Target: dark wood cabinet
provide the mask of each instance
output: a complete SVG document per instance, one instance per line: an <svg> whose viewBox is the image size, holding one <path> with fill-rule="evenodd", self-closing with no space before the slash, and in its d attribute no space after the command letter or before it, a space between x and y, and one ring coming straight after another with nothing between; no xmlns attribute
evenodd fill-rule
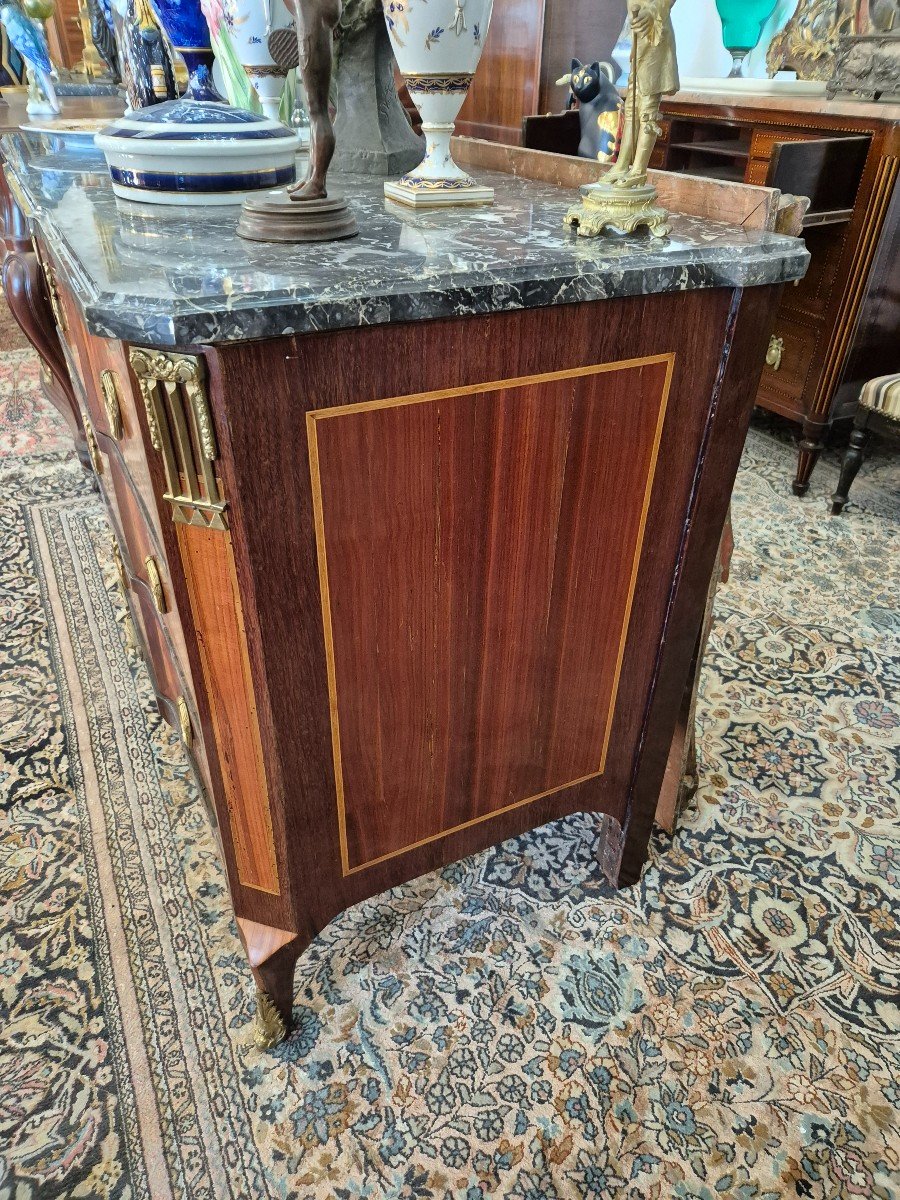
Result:
<svg viewBox="0 0 900 1200"><path fill-rule="evenodd" d="M382 323L266 336L163 345L112 336L109 323L135 301L129 276L95 332L59 246L74 252L31 195L35 239L91 462L111 520L122 587L163 715L179 732L212 805L239 929L259 988L269 1045L291 1015L295 958L339 910L397 884L575 810L609 814L621 882L635 881L643 862L691 670L722 530L781 283L803 272L806 257L791 239L722 230L713 262L694 223L697 286L684 287L686 260L629 269L635 293L582 299L595 278L601 296L624 269L574 255L560 218L573 194L494 177L524 242L544 205L553 205L549 232L537 239L529 286L535 302L505 310L510 284L472 313L423 317L418 258L406 270L417 309ZM701 213L727 207L726 186L711 181ZM581 273L561 304L555 289L573 268ZM755 266L745 275L745 237L756 237ZM639 294L655 286L670 268L673 290ZM224 248L239 271L246 246ZM462 257L452 255L457 298ZM483 249L468 260L482 271Z"/></svg>
<svg viewBox="0 0 900 1200"><path fill-rule="evenodd" d="M772 334L772 344L757 396L757 404L802 424L794 492L804 494L831 422L851 415L855 406L854 388L846 386L855 371L853 345L860 307L900 169L900 107L844 102L781 102L773 98L699 103L698 97L677 96L663 104L664 134L657 147L653 165L666 170L772 186L811 199L802 232L812 257L807 278L785 291ZM891 336L896 367L900 361L896 329Z"/></svg>

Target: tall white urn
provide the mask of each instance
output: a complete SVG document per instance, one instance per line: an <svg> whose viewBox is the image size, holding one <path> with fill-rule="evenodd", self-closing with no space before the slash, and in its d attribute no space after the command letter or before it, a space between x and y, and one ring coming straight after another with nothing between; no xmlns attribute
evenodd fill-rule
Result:
<svg viewBox="0 0 900 1200"><path fill-rule="evenodd" d="M268 49L268 36L272 31L289 27L293 19L283 0L224 0L224 10L227 27L239 60L259 98L264 114L272 120L279 121L279 106L287 72L275 63Z"/></svg>
<svg viewBox="0 0 900 1200"><path fill-rule="evenodd" d="M464 101L482 53L494 0L381 0L393 49L411 97L422 117L422 131L426 140L426 155L422 162L398 181L384 183L386 197L417 208L492 203L493 189L478 185L451 157L450 142L456 118Z"/></svg>

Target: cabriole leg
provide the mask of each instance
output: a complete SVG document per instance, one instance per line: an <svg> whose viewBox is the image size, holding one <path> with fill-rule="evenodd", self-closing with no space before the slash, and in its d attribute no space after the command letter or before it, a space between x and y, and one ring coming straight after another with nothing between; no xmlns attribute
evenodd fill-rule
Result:
<svg viewBox="0 0 900 1200"><path fill-rule="evenodd" d="M254 1040L261 1049L271 1049L286 1037L292 1022L294 972L297 960L308 942L295 933L260 924L238 917L239 931L247 953L257 990L257 1008Z"/></svg>

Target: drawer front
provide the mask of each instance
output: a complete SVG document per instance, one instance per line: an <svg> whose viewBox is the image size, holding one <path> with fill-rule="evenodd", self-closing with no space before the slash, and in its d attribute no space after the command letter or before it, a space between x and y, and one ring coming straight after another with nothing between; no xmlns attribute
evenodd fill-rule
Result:
<svg viewBox="0 0 900 1200"><path fill-rule="evenodd" d="M135 489L142 498L146 515L154 527L157 541L163 544L152 478L137 416L140 399L133 389L126 353L120 343L96 337L88 332L74 297L58 278L49 259L44 255L45 272L52 281L51 289L56 298L54 305L60 330L70 352L77 374L76 384L96 434L104 434L118 445L122 461Z"/></svg>
<svg viewBox="0 0 900 1200"><path fill-rule="evenodd" d="M748 163L745 175L745 183L765 186L767 181L770 168L770 164L768 160L755 160L751 159Z"/></svg>
<svg viewBox="0 0 900 1200"><path fill-rule="evenodd" d="M794 285L787 287L783 294L782 307L819 317L824 315L832 296L847 238L847 226L825 226L819 228L813 227L804 231L804 240L811 256L807 274Z"/></svg>
<svg viewBox="0 0 900 1200"><path fill-rule="evenodd" d="M191 755L205 790L211 791L210 773L195 699L173 651L171 639L146 580L133 570L126 537L113 534L121 575L120 580L137 633L144 658L159 705L159 709L165 720L179 731L182 740Z"/></svg>
<svg viewBox="0 0 900 1200"><path fill-rule="evenodd" d="M816 326L810 327L787 319L779 312L773 329L772 340L780 343L780 362L772 366L768 361L764 367L759 390L787 400L799 401L805 392L816 361L816 350L820 336L820 329ZM772 349L776 349L770 341Z"/></svg>
<svg viewBox="0 0 900 1200"><path fill-rule="evenodd" d="M117 515L124 542L122 549L130 575L140 584L140 589L152 603L162 628L167 632L171 655L183 680L191 680L190 662L171 584L167 562L160 550L159 542L147 528L142 506L113 450L105 455L112 493L111 502ZM105 440L102 436L99 440L102 447Z"/></svg>

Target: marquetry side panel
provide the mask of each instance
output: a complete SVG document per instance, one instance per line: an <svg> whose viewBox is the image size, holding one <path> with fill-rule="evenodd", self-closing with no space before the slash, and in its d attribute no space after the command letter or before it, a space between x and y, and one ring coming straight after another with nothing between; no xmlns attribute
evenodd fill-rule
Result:
<svg viewBox="0 0 900 1200"><path fill-rule="evenodd" d="M268 791L240 596L237 584L230 533L179 523L176 529L181 559L187 584L226 797L239 880L243 885L276 894L280 892L268 800Z"/></svg>
<svg viewBox="0 0 900 1200"><path fill-rule="evenodd" d="M151 446L161 457L165 482L163 496L173 520L216 746L238 883L276 896L281 893L272 826L268 783L264 764L258 715L230 528L228 505L217 470L218 444L207 397L204 364L197 356L132 348L129 360L138 382Z"/></svg>
<svg viewBox="0 0 900 1200"><path fill-rule="evenodd" d="M823 372L811 406L815 414L826 412L832 400L851 341L869 273L878 245L878 241L900 169L900 158L886 155L879 163L875 181L849 277L842 295L835 325L835 335L829 348Z"/></svg>
<svg viewBox="0 0 900 1200"><path fill-rule="evenodd" d="M338 816L345 874L600 775L604 767L674 355L665 355L310 412L307 417L331 709Z"/></svg>

